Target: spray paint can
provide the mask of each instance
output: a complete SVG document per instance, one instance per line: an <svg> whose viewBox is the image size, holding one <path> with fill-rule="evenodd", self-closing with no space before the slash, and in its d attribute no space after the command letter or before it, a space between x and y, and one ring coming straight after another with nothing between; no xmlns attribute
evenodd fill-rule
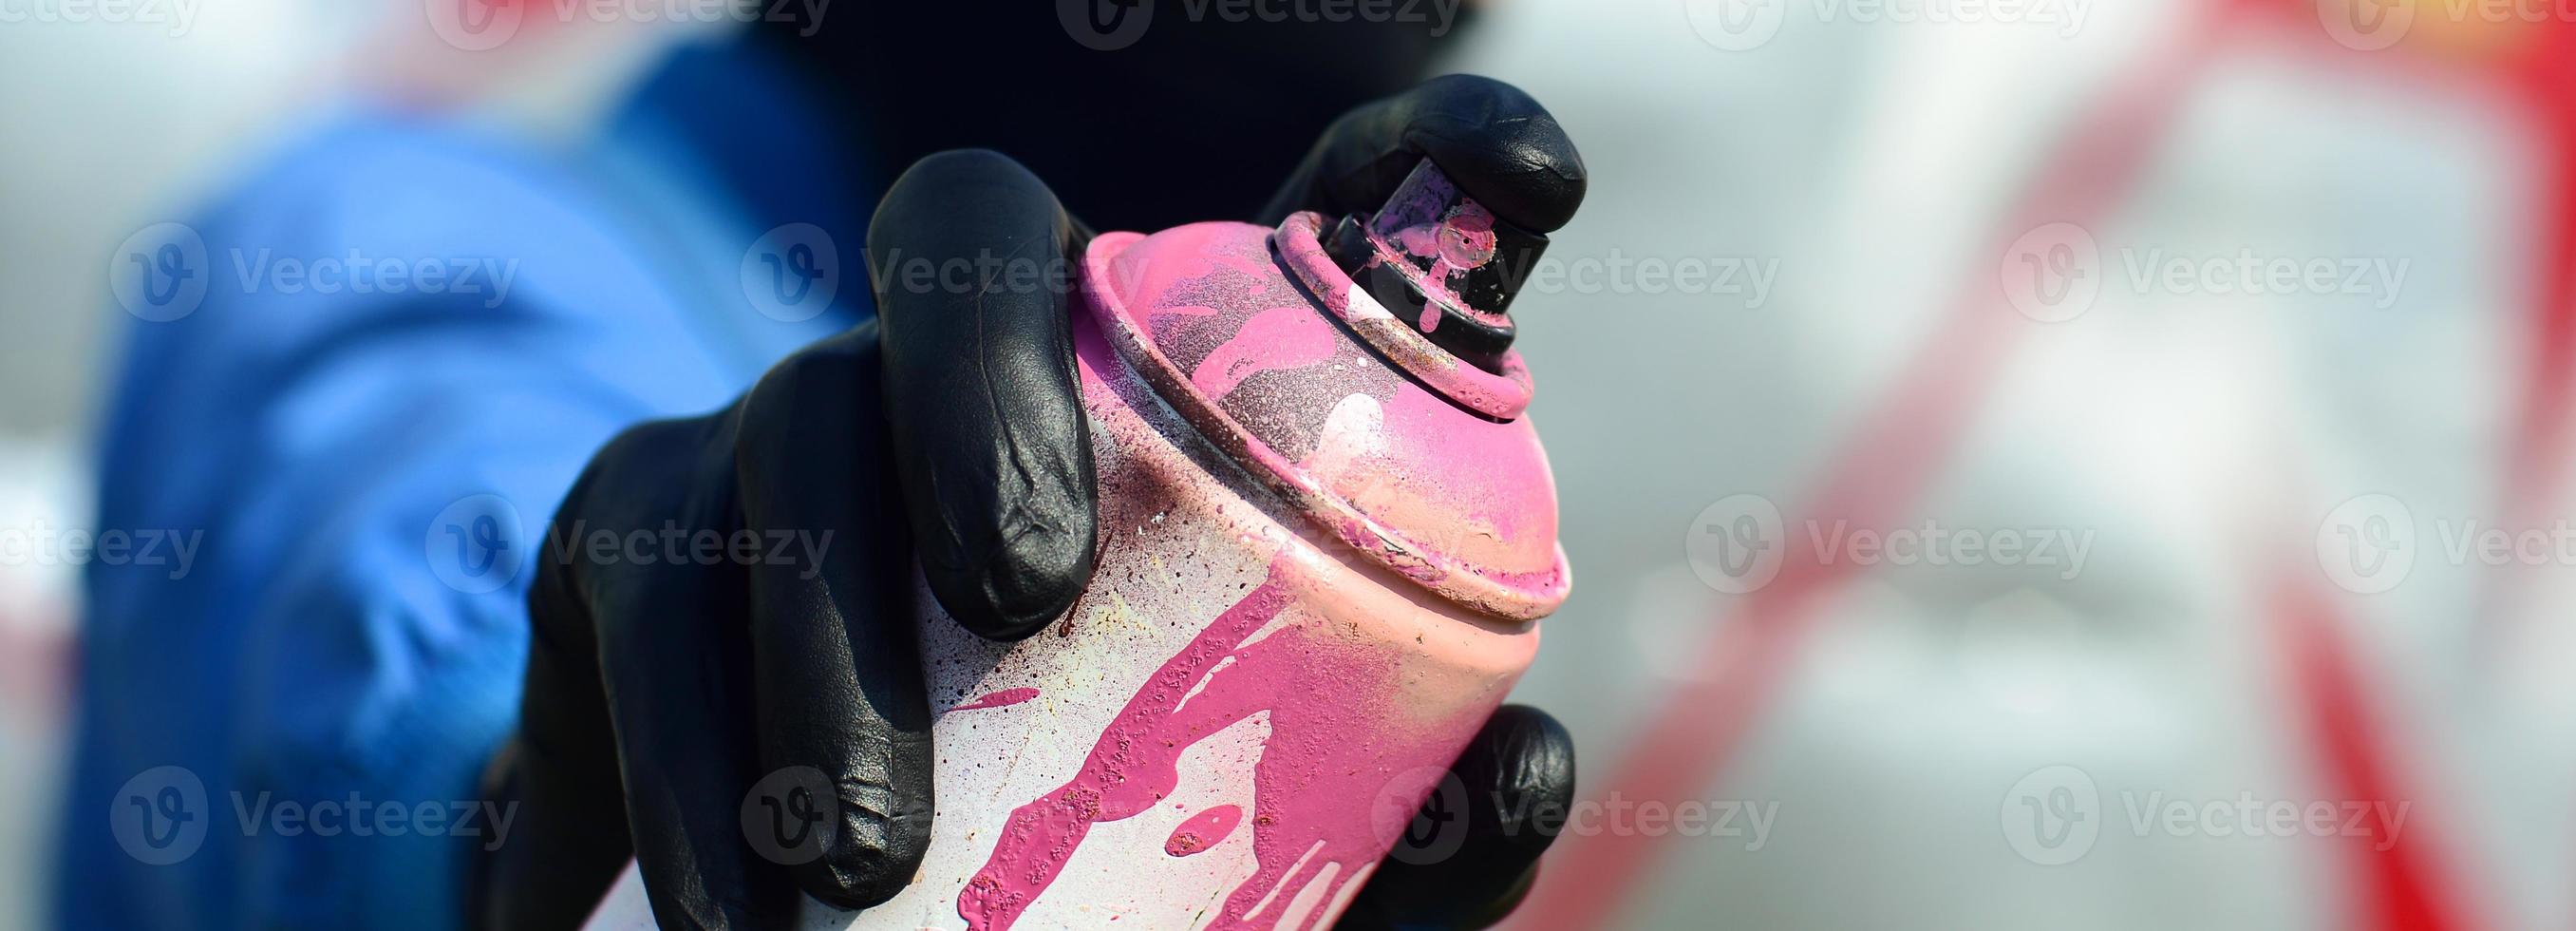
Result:
<svg viewBox="0 0 2576 931"><path fill-rule="evenodd" d="M1526 410L1532 389L1504 309L1547 241L1492 216L1426 159L1375 214L1334 220L1301 212L1274 229L1227 221L1097 237L1086 250L1073 326L1101 493L1099 565L1091 587L1052 629L1015 644L968 635L923 591L922 649L936 719L934 838L913 885L884 905L854 914L807 903L808 929L1327 928L1410 824L1452 762L1535 656L1538 623L1569 591L1551 476ZM594 929L651 925L638 874L631 868L590 923ZM1446 854L1437 832L1406 849L1420 857Z"/></svg>

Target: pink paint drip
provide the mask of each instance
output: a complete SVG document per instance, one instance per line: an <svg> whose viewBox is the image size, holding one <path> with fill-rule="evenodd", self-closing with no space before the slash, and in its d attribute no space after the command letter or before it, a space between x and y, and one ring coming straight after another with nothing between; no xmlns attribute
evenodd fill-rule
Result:
<svg viewBox="0 0 2576 931"><path fill-rule="evenodd" d="M1000 690L990 693L971 701L951 708L951 712L1003 707L1019 704L1037 698L1041 691L1033 686Z"/></svg>
<svg viewBox="0 0 2576 931"><path fill-rule="evenodd" d="M1185 857L1206 851L1226 839L1241 822L1244 813L1239 806L1228 804L1213 807L1183 822L1166 841L1165 852L1172 857Z"/></svg>
<svg viewBox="0 0 2576 931"><path fill-rule="evenodd" d="M1475 720L1443 722L1427 734L1389 734L1385 725L1407 713L1390 705L1392 667L1381 652L1292 624L1248 646L1241 645L1295 600L1286 580L1299 572L1284 559L1274 559L1267 578L1162 665L1107 727L1071 782L1013 811L988 861L958 897L958 913L972 931L1002 931L1011 927L1062 872L1093 824L1125 820L1150 810L1177 788L1179 759L1187 749L1256 712L1269 711L1271 730L1254 771L1253 874L1235 887L1208 928L1250 928L1265 913L1273 917L1329 864L1340 863L1319 900L1328 901L1389 846L1355 800L1381 797L1397 771L1444 762L1474 729Z"/></svg>

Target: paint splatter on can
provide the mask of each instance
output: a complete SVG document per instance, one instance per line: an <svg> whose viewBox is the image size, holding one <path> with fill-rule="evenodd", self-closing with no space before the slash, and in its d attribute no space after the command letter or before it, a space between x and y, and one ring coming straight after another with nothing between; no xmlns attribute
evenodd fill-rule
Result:
<svg viewBox="0 0 2576 931"><path fill-rule="evenodd" d="M856 915L808 903L806 928L1326 928L1409 827L1425 796L1535 656L1539 619L1563 601L1569 585L1548 464L1525 411L1532 383L1507 343L1495 357L1471 365L1398 318L1325 247L1325 219L1309 212L1272 229L1241 223L1199 223L1154 234L1104 233L1089 245L1072 329L1101 488L1099 564L1092 585L1058 623L1073 633L997 644L966 633L921 588L923 657L937 717L934 839L914 884L890 902ZM1426 163L1400 197L1408 222L1360 222L1427 243L1433 271L1490 251L1488 215ZM623 893L647 916L637 887Z"/></svg>

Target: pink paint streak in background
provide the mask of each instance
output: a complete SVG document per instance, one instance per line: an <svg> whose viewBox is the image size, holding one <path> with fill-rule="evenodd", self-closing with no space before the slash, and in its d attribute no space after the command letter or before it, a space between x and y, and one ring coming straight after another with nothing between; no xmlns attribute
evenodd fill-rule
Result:
<svg viewBox="0 0 2576 931"><path fill-rule="evenodd" d="M1426 735L1389 734L1387 724L1405 713L1391 706L1393 666L1380 650L1299 624L1289 624L1248 646L1242 643L1295 601L1287 579L1300 571L1283 558L1273 560L1267 577L1161 666L1111 722L1070 782L1013 811L990 857L958 898L958 913L974 931L1009 929L1060 874L1093 825L1145 814L1175 790L1180 758L1190 747L1257 712L1269 712L1270 731L1254 773L1253 851L1257 869L1230 893L1208 928L1254 928L1266 913L1275 921L1303 887L1339 863L1318 901L1329 902L1382 854L1393 838L1380 836L1363 801L1387 792L1395 773L1447 759L1478 722L1451 722Z"/></svg>

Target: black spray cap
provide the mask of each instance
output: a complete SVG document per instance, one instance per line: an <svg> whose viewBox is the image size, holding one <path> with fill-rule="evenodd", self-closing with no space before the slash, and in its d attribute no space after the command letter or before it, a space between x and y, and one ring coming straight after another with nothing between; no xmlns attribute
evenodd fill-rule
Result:
<svg viewBox="0 0 2576 931"><path fill-rule="evenodd" d="M1345 215L1325 239L1324 249L1346 273L1392 314L1419 327L1433 344L1486 371L1498 373L1516 332L1506 309L1547 245L1547 237L1508 223L1462 192L1434 163L1424 158L1373 216Z"/></svg>

